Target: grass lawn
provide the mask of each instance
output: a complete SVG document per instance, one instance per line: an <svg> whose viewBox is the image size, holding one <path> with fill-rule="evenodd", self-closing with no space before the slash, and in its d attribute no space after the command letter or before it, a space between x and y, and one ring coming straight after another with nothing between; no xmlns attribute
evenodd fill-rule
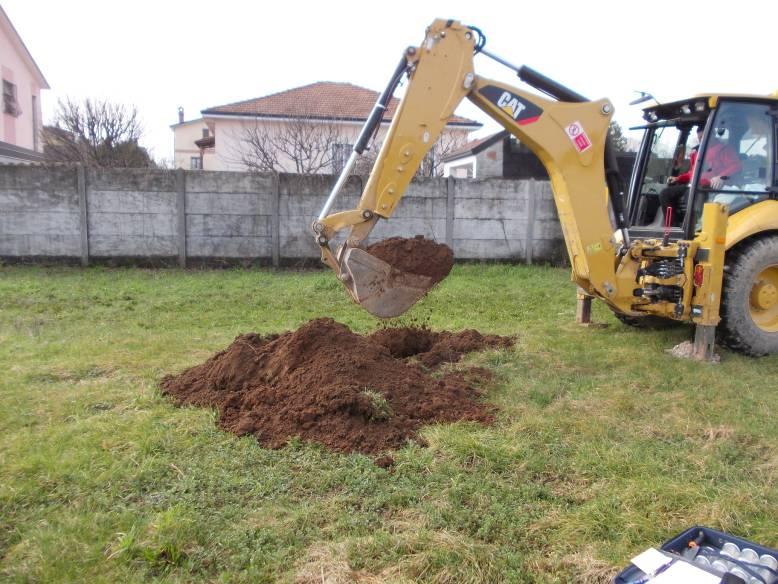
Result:
<svg viewBox="0 0 778 584"><path fill-rule="evenodd" d="M474 355L466 361L493 369L496 379L485 398L500 408L497 421L491 428L469 423L426 427L427 449L412 444L397 453L391 473L361 455L340 455L298 442L275 452L216 429L211 410L174 408L156 389L161 376L201 362L243 332L280 332L328 315L360 332L372 331L378 323L350 302L331 272L205 271L0 267L0 579L9 581L170 582L606 582L638 552L698 523L721 529L778 548L778 356L755 360L722 350L720 366L678 361L663 351L690 336L688 327L659 332L635 331L617 323L602 304L595 304L595 318L609 327L584 329L574 325L575 295L566 270L539 267L463 266L401 320L443 329L477 328L483 332L519 335L515 349Z"/></svg>

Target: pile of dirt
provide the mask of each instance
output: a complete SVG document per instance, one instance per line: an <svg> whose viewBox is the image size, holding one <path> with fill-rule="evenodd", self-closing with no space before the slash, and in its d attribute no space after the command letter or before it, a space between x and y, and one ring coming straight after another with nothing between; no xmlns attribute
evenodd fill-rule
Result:
<svg viewBox="0 0 778 584"><path fill-rule="evenodd" d="M367 246L366 251L375 257L386 262L398 270L417 275L429 276L435 285L444 279L452 269L454 261L453 251L447 246L418 235L412 238L392 237Z"/></svg>
<svg viewBox="0 0 778 584"><path fill-rule="evenodd" d="M447 362L456 362L466 352L511 346L512 338L480 335L477 331L439 332L414 327L384 329L367 336L359 335L331 319L316 319L294 331L265 337L254 334L241 335L225 350L177 376L168 376L161 381L162 391L180 405L210 406L218 409L220 426L239 435L254 435L265 447L280 448L296 435L306 441L318 442L339 453L356 451L372 454L400 447L415 436L423 424L467 420L489 423L492 419L491 408L480 401L477 385L489 377L488 371L478 368L448 372L433 378L429 370Z"/></svg>

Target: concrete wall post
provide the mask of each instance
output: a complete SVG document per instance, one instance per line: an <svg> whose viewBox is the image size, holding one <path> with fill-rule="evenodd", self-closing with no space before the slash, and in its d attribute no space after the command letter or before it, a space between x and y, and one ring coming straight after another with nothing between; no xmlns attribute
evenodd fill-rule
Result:
<svg viewBox="0 0 778 584"><path fill-rule="evenodd" d="M528 180L527 197L527 219L525 243L525 261L527 265L532 265L533 261L534 233L534 228L536 220L537 185L534 179Z"/></svg>
<svg viewBox="0 0 778 584"><path fill-rule="evenodd" d="M178 265L182 268L186 268L187 262L186 204L186 172L183 168L176 169L175 183L176 187L177 236L178 258Z"/></svg>
<svg viewBox="0 0 778 584"><path fill-rule="evenodd" d="M453 239L455 211L455 195L456 183L454 177L449 176L446 180L446 212L445 235L446 245L453 249Z"/></svg>
<svg viewBox="0 0 778 584"><path fill-rule="evenodd" d="M280 179L279 175L276 171L273 175L272 186L271 225L271 245L272 263L273 267L280 267Z"/></svg>
<svg viewBox="0 0 778 584"><path fill-rule="evenodd" d="M78 200L79 204L79 220L80 226L81 248L80 260L82 266L89 266L89 235L88 212L87 186L86 181L86 168L81 164L76 167Z"/></svg>

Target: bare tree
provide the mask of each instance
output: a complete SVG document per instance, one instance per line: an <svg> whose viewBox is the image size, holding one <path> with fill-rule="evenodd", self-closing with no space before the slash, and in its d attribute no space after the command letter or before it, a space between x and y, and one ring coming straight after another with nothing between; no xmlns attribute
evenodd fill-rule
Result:
<svg viewBox="0 0 778 584"><path fill-rule="evenodd" d="M362 176L368 176L372 170L382 146L382 143L376 141L369 145L356 160L352 174Z"/></svg>
<svg viewBox="0 0 778 584"><path fill-rule="evenodd" d="M443 162L444 158L460 149L466 144L467 140L461 133L456 133L444 131L424 158L417 172L417 176L430 177L437 177L443 175Z"/></svg>
<svg viewBox="0 0 778 584"><path fill-rule="evenodd" d="M244 129L239 136L232 157L250 170L262 172L288 172L302 174L339 173L351 153L353 137L344 136L342 129L336 122L325 122L302 118L272 126L256 125ZM467 141L461 134L445 131L422 161L417 176L442 176L444 157L462 147ZM381 144L376 142L358 158L352 174L365 175L370 173L380 151Z"/></svg>
<svg viewBox="0 0 778 584"><path fill-rule="evenodd" d="M300 118L270 126L257 125L244 129L238 140L238 152L234 155L248 169L258 171L288 172L302 174L316 174L333 171L333 163L336 167L343 150L350 150L350 145L337 124L329 121L322 121L305 118Z"/></svg>
<svg viewBox="0 0 778 584"><path fill-rule="evenodd" d="M67 98L59 101L52 126L45 127L42 133L45 157L52 162L76 162L99 167L150 167L154 164L146 149L140 146L138 142L142 135L142 128L138 118L137 108L109 102L105 100L85 99L82 104Z"/></svg>

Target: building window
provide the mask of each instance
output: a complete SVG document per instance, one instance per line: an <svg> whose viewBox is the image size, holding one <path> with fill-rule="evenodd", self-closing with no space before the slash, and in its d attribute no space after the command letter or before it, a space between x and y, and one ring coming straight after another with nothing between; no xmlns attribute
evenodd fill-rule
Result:
<svg viewBox="0 0 778 584"><path fill-rule="evenodd" d="M353 145L345 143L332 145L332 170L333 174L339 174L344 168L353 148Z"/></svg>
<svg viewBox="0 0 778 584"><path fill-rule="evenodd" d="M17 101L17 90L16 85L3 79L3 107L4 113L17 117L22 114Z"/></svg>
<svg viewBox="0 0 778 584"><path fill-rule="evenodd" d="M469 178L473 178L474 171L472 163L465 165L451 168L450 174L455 178L460 178L464 179Z"/></svg>
<svg viewBox="0 0 778 584"><path fill-rule="evenodd" d="M190 169L197 170L203 169L202 168L202 158L198 156L192 156L190 159Z"/></svg>
<svg viewBox="0 0 778 584"><path fill-rule="evenodd" d="M209 136L209 129L207 128L203 129L202 130L202 138L208 138Z"/></svg>

